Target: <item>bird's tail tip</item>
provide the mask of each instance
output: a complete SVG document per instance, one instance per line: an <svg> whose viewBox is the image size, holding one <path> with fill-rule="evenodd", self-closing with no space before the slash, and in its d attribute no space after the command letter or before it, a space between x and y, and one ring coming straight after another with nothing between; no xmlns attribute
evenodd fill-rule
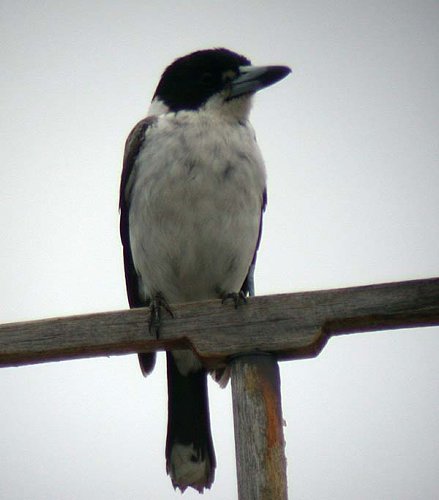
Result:
<svg viewBox="0 0 439 500"><path fill-rule="evenodd" d="M167 462L167 472L170 476L174 489L179 489L183 493L189 486L200 493L204 493L204 489L209 489L213 483L215 474L215 461L212 463L209 457L209 453L200 453L200 450L196 450L193 444L184 445L176 442L172 447L169 458Z"/></svg>

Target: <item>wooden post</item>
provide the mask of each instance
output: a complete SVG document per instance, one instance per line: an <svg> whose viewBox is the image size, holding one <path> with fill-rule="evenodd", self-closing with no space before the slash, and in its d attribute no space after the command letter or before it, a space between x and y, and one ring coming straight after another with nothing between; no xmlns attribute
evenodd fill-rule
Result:
<svg viewBox="0 0 439 500"><path fill-rule="evenodd" d="M285 448L281 402L279 368L275 356L260 353L238 356L233 360L231 366L232 370L231 374L236 456L239 500L287 500L287 488Z"/></svg>

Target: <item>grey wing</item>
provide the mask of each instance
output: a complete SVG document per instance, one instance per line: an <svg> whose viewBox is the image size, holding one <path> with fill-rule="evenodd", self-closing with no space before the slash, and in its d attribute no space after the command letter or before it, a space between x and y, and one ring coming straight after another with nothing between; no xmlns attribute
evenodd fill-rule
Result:
<svg viewBox="0 0 439 500"><path fill-rule="evenodd" d="M122 175L121 179L119 205L120 213L120 234L123 247L124 266L126 286L129 304L131 308L141 307L149 305L149 299L145 300L142 296L139 289L139 279L134 264L131 251L129 231L129 218L131 198L135 172L134 166L138 155L144 143L146 130L156 121L156 117L147 117L139 122L132 130L127 139L125 146ZM152 371L155 363L155 353L139 353L139 360L143 374L146 375Z"/></svg>
<svg viewBox="0 0 439 500"><path fill-rule="evenodd" d="M255 296L254 274L256 263L257 253L260 243L262 234L262 230L263 214L265 210L267 202L267 193L266 188L263 193L260 217L259 232L256 246L251 264L247 275L241 288L241 292L243 292L245 296Z"/></svg>

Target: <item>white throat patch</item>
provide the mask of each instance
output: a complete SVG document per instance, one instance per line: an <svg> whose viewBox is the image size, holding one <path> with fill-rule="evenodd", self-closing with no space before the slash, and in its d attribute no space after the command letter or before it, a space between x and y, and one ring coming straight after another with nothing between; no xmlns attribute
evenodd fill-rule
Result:
<svg viewBox="0 0 439 500"><path fill-rule="evenodd" d="M152 101L149 107L148 111L147 116L158 116L169 113L169 109L167 105L163 103L160 99L156 97Z"/></svg>

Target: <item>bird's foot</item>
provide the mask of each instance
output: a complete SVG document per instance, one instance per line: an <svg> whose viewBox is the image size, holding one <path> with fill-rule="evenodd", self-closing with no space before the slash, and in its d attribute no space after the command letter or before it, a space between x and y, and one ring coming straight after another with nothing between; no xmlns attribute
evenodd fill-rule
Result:
<svg viewBox="0 0 439 500"><path fill-rule="evenodd" d="M225 293L222 298L222 303L225 304L228 300L232 300L234 304L235 310L239 306L243 304L247 304L247 300L244 292L242 290L238 293L234 292Z"/></svg>
<svg viewBox="0 0 439 500"><path fill-rule="evenodd" d="M154 296L149 305L150 309L149 331L158 339L159 337L161 324L162 314L162 309L165 309L172 318L174 317L173 313L168 303L161 292L157 292Z"/></svg>

